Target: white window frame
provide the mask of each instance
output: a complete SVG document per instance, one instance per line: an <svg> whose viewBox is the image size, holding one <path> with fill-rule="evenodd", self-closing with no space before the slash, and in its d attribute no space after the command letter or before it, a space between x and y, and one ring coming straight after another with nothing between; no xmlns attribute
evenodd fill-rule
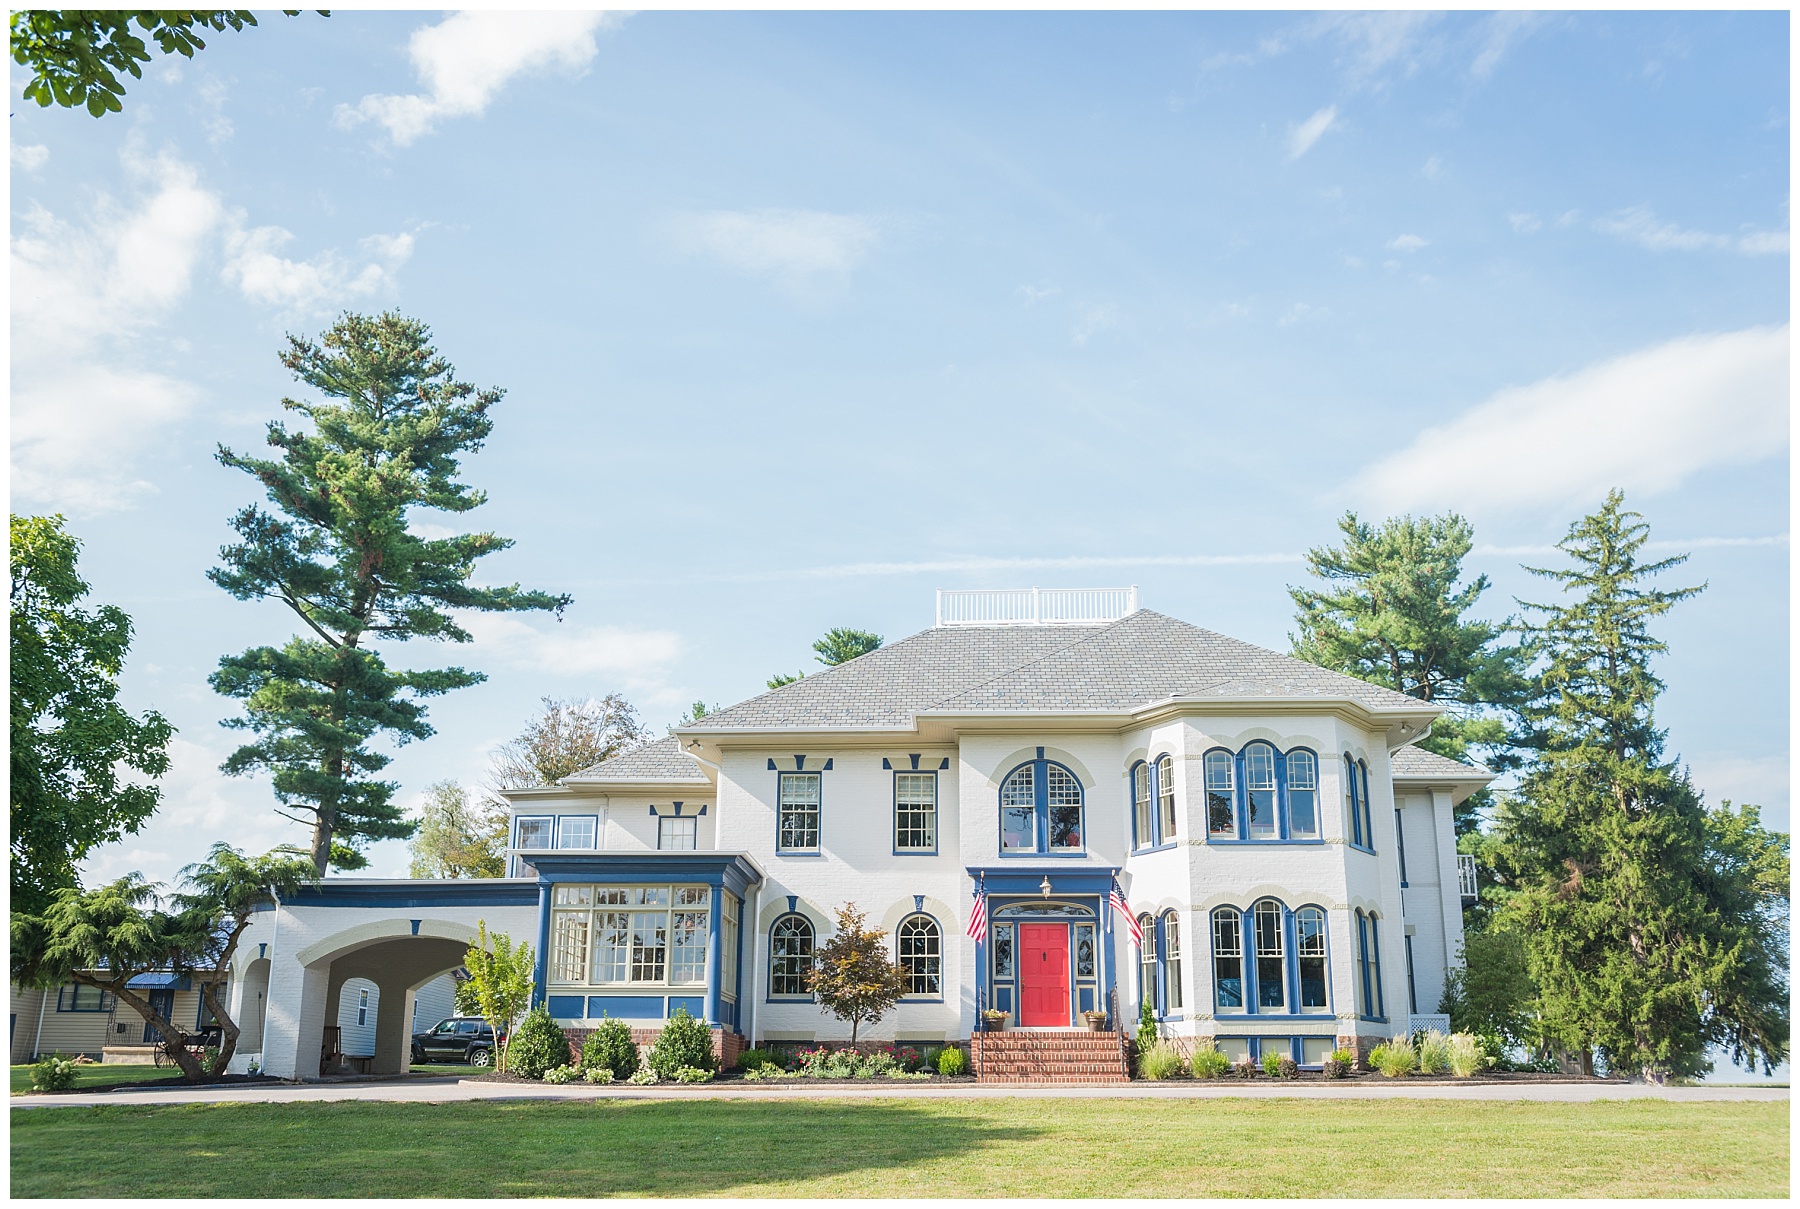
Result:
<svg viewBox="0 0 1800 1209"><path fill-rule="evenodd" d="M1208 838L1214 840L1225 841L1238 839L1240 832L1238 814L1236 761L1231 753L1223 749L1213 749L1205 754L1203 761L1204 790ZM1223 796L1228 805L1230 825L1222 829L1214 827L1213 820L1213 799L1215 795ZM1222 773L1222 782L1214 773Z"/></svg>
<svg viewBox="0 0 1800 1209"><path fill-rule="evenodd" d="M519 815L514 818L514 849L520 851L552 851L555 838L555 815ZM544 844L529 844L525 842L527 824L543 824L544 830Z"/></svg>
<svg viewBox="0 0 1800 1209"><path fill-rule="evenodd" d="M1276 768L1278 754L1273 744L1262 739L1246 744L1243 750L1243 786L1244 834L1249 840L1263 842L1280 839L1280 822L1279 780ZM1269 817L1265 830L1258 830L1252 796L1256 793L1267 793ZM1266 784L1261 783L1256 766L1262 756L1266 756Z"/></svg>
<svg viewBox="0 0 1800 1209"><path fill-rule="evenodd" d="M932 854L938 849L938 773L934 771L898 770L894 772L894 852ZM917 796L906 800L902 798L902 781L915 787L929 781L930 793L928 802ZM917 832L922 829L927 834L928 842L920 844L902 844L902 837L907 831ZM910 825L902 825L902 814L923 817L922 827L916 818Z"/></svg>
<svg viewBox="0 0 1800 1209"><path fill-rule="evenodd" d="M639 986L704 987L710 931L711 887L705 884L589 885L558 883L553 891L548 982L554 986L597 987ZM683 916L697 918L697 977L677 978L677 971L691 972L696 967L695 945L679 945Z"/></svg>
<svg viewBox="0 0 1800 1209"><path fill-rule="evenodd" d="M1320 825L1318 760L1314 752L1297 747L1284 756L1288 802L1289 838L1311 840L1320 838ZM1296 792L1310 793L1312 801L1312 828L1304 833L1296 826L1293 805L1293 796ZM1296 769L1306 770L1302 780L1308 780L1309 784L1296 784Z"/></svg>
<svg viewBox="0 0 1800 1209"><path fill-rule="evenodd" d="M658 829L657 850L678 851L699 850L698 816L686 816L668 815L658 817ZM676 829L667 826L672 823L688 824L687 830L691 830L692 843L684 845L668 843L670 832Z"/></svg>
<svg viewBox="0 0 1800 1209"><path fill-rule="evenodd" d="M1159 843L1173 843L1178 837L1178 812L1176 804L1174 781L1174 762L1171 756L1165 754L1156 761L1157 817L1157 838Z"/></svg>
<svg viewBox="0 0 1800 1209"><path fill-rule="evenodd" d="M598 848L599 828L599 817L595 815L558 815L556 822L556 850L593 850ZM591 833L588 844L571 843L570 838L566 833L568 825L573 823L586 823L591 825Z"/></svg>
<svg viewBox="0 0 1800 1209"><path fill-rule="evenodd" d="M909 977L909 989L905 998L940 1000L943 994L943 947L942 930L935 919L922 913L914 913L901 921L895 936L896 963ZM916 945L922 940L926 945L925 951L916 951ZM908 939L915 943L915 951L908 953ZM924 990L920 988L921 981L925 982ZM909 937L909 928L914 934Z"/></svg>
<svg viewBox="0 0 1800 1209"><path fill-rule="evenodd" d="M1285 942L1285 910L1277 900L1264 898L1255 903L1252 910L1252 943L1256 963L1256 1008L1259 1013L1284 1014L1288 1010L1287 946ZM1274 959L1280 972L1275 982L1281 992L1278 1002L1265 1002L1265 982L1262 962ZM1272 932L1266 934L1263 920L1273 918ZM1272 934L1272 944L1266 942Z"/></svg>
<svg viewBox="0 0 1800 1209"><path fill-rule="evenodd" d="M816 854L822 850L822 772L778 772L776 850L781 853ZM789 817L790 813L799 818L811 813L811 844L786 842L790 832ZM789 784L799 785L809 782L815 787L810 802L798 796L790 800ZM804 825L795 828L803 839L805 832Z"/></svg>

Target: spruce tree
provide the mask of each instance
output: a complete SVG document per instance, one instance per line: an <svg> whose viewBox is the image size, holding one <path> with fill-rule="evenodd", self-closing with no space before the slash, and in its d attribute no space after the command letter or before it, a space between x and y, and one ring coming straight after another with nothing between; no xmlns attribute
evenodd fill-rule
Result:
<svg viewBox="0 0 1800 1209"><path fill-rule="evenodd" d="M373 778L392 758L370 744L383 735L400 744L432 735L421 699L481 682L484 675L456 667L423 671L394 671L368 643L426 638L463 643L471 639L449 610L554 610L559 614L571 598L511 586L487 588L471 585L476 561L513 544L487 531L430 539L408 531L408 513L417 507L462 514L485 502L485 494L457 481L460 455L479 449L493 427L489 413L504 392L456 381L452 366L431 346L429 329L417 320L386 312L380 316L344 315L316 343L291 335L281 362L325 400L281 403L311 421L310 432L270 422L267 440L281 456L262 460L219 448L220 463L249 473L265 487L274 512L248 505L231 522L242 541L224 548L208 578L240 600L276 600L295 612L307 631L279 647L261 646L224 658L210 681L218 692L245 701L245 714L223 724L256 734L221 766L227 774L271 773L277 799L313 826L311 856L318 871L362 867L362 843L409 836L416 828L391 801L396 785Z"/></svg>
<svg viewBox="0 0 1800 1209"><path fill-rule="evenodd" d="M1461 516L1387 518L1377 529L1350 512L1338 522L1345 539L1341 548L1323 547L1308 551L1308 568L1325 589L1290 587L1300 633L1289 636L1294 656L1448 708L1416 746L1453 759L1477 758L1498 771L1516 766L1507 723L1525 695L1523 648L1498 643L1504 627L1467 616L1491 584L1484 574L1465 582L1461 565L1474 543L1472 526ZM1457 808L1458 834L1474 830L1478 811L1489 801L1485 791Z"/></svg>
<svg viewBox="0 0 1800 1209"><path fill-rule="evenodd" d="M1705 587L1654 589L1646 581L1685 562L1685 555L1645 564L1637 561L1650 529L1615 490L1598 512L1576 523L1558 545L1573 564L1563 569L1526 568L1562 586L1561 602L1523 605L1535 618L1527 632L1545 659L1527 715L1538 752L1516 795L1499 814L1500 866L1516 889L1503 906L1523 940L1543 1032L1584 1057L1597 1051L1611 1070L1657 1078L1704 1073L1708 1044L1727 1045L1737 1061L1770 1067L1787 1053L1786 955L1787 859L1785 839L1762 830L1753 809L1707 809L1679 764L1663 760L1665 733L1655 726L1654 703L1663 686L1650 664L1666 647L1650 633L1650 623Z"/></svg>

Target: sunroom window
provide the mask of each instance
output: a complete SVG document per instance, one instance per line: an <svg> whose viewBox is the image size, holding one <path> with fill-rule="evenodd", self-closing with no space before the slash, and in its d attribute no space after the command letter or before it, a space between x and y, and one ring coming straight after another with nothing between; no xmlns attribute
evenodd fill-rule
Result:
<svg viewBox="0 0 1800 1209"><path fill-rule="evenodd" d="M601 886L556 884L552 895L549 952L549 980L554 984L599 985L636 984L680 985L705 983L710 927L710 888L706 886Z"/></svg>

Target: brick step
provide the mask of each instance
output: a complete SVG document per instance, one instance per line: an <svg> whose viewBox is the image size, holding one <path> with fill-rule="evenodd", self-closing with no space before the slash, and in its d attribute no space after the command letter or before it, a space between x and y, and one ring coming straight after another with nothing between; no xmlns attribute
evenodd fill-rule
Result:
<svg viewBox="0 0 1800 1209"><path fill-rule="evenodd" d="M983 1076L980 1083L1005 1086L1052 1086L1128 1084L1131 1080L1116 1072L1109 1076L1042 1076L1022 1077L1000 1076Z"/></svg>

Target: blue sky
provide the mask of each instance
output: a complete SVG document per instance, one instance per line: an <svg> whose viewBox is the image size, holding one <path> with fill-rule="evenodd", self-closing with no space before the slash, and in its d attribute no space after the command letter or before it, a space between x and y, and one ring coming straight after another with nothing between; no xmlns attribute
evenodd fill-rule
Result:
<svg viewBox="0 0 1800 1209"><path fill-rule="evenodd" d="M518 540L482 574L575 595L565 621L476 618L474 646L389 651L403 667L462 662L492 679L430 706L437 737L400 750L391 769L409 803L440 776L479 781L491 748L520 730L539 698L625 692L657 731L694 699L728 704L811 662L810 641L832 624L901 636L930 625L935 587L1139 585L1149 608L1285 650L1302 550L1334 539L1338 515L1460 510L1475 523L1494 618L1545 590L1522 571L1615 484L1652 521L1660 552L1693 551L1672 582L1711 586L1667 619L1663 722L1709 796L1761 802L1779 827L1788 819L1788 18L1786 14L696 14L501 16L336 11L218 36L194 62L157 62L107 119L22 105L12 68L13 510L67 513L97 597L126 606L139 626L124 695L181 727L163 811L143 832L94 856L87 874L169 877L219 836L257 850L301 835L274 815L266 783L220 777L232 706L204 683L219 656L292 633L280 608L236 603L203 578L252 484L211 460L217 443L253 450L292 384L275 360L284 332L318 333L338 310L398 307L427 321L464 378L508 389L492 440L464 469L492 499L472 520ZM378 846L372 873L401 873L405 852Z"/></svg>

